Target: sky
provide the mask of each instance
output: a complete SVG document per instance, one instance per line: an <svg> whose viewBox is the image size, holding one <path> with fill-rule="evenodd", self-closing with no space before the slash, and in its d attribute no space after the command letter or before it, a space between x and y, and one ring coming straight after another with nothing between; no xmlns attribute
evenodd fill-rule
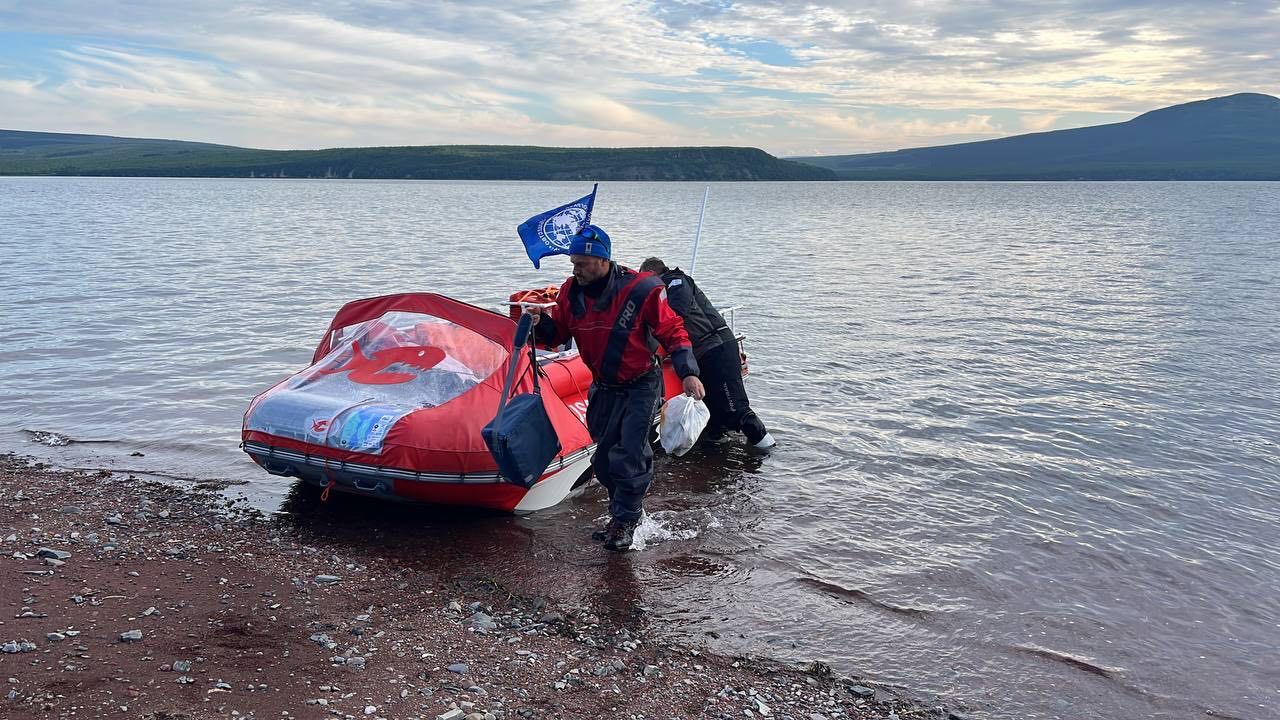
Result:
<svg viewBox="0 0 1280 720"><path fill-rule="evenodd" d="M753 146L780 156L847 154L943 144L1121 121L1159 107L1245 91L1280 95L1280 0L1048 0L797 2L782 0L519 1L285 0L241 3L236 0L0 0L0 128L177 139L276 149L385 145L500 144L607 147L693 145Z"/></svg>

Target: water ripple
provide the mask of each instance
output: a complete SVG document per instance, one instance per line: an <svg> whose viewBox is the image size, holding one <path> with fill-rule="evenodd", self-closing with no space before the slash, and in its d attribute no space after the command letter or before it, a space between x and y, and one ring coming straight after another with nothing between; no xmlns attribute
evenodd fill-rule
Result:
<svg viewBox="0 0 1280 720"><path fill-rule="evenodd" d="M745 650L827 662L893 684L964 700L982 717L1266 717L1278 715L1274 647L1280 644L1280 506L1280 306L1280 185L1273 183L926 183L728 184L714 186L698 264L699 282L716 301L747 305L738 317L751 361L751 400L781 443L774 455L757 458L732 445L658 460L646 547L633 561L671 627ZM0 290L1 441L6 448L70 465L238 481L264 506L281 501L287 489L237 451L241 413L254 394L304 365L333 312L349 298L422 289L496 303L514 288L558 282L568 265L531 269L511 229L526 216L581 192L578 184L0 178L0 252L12 281ZM603 189L597 213L626 263L654 254L685 264L701 186L615 183ZM580 546L580 522L601 513L602 493L594 491L547 516L450 524L449 534L525 533L556 554ZM567 583L607 587L602 564L573 554Z"/></svg>

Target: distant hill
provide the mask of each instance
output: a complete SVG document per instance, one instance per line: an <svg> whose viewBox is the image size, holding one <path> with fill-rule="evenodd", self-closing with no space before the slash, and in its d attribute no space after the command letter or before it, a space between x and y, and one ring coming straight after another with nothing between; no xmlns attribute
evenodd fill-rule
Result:
<svg viewBox="0 0 1280 720"><path fill-rule="evenodd" d="M759 149L732 147L610 148L561 148L514 146L424 146L343 148L309 151L271 151L181 141L0 130L0 175L35 175L342 178L516 180L834 180L832 170L776 158Z"/></svg>
<svg viewBox="0 0 1280 720"><path fill-rule="evenodd" d="M1126 122L1073 129L1022 135L994 140L866 154L792 159L835 171L841 179L892 180L1058 180L1081 179L1116 180L1280 180L1280 99L1269 95L1244 93L1156 109Z"/></svg>

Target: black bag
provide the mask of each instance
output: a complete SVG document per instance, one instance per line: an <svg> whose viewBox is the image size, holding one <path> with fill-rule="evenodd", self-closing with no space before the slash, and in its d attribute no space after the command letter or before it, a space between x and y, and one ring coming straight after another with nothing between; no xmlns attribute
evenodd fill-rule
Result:
<svg viewBox="0 0 1280 720"><path fill-rule="evenodd" d="M534 315L525 314L519 319L509 369L495 418L482 429L482 435L503 477L509 482L528 488L537 483L550 463L562 450L553 425L542 402L534 344L531 339ZM512 387L521 349L526 343L529 347L530 365L533 376L534 391L507 399Z"/></svg>

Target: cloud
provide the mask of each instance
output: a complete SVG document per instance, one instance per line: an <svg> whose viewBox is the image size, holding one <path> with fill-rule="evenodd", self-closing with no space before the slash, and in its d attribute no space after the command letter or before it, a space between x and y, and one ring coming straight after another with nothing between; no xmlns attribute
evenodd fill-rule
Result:
<svg viewBox="0 0 1280 720"><path fill-rule="evenodd" d="M843 152L867 151L872 148L895 149L927 143L930 138L944 136L959 142L994 138L1007 134L989 115L970 115L952 120L934 121L920 118L902 119L885 119L869 113L852 114L820 113L804 118L817 130L827 146L835 149L833 154L839 154L842 148L846 148Z"/></svg>
<svg viewBox="0 0 1280 720"><path fill-rule="evenodd" d="M1051 129L1061 116L1059 113L1040 113L1036 114L1025 114L1021 116L1021 125L1022 129L1032 132L1039 132Z"/></svg>
<svg viewBox="0 0 1280 720"><path fill-rule="evenodd" d="M497 143L590 145L751 144L779 154L810 152L816 144L871 150L946 143L1054 127L1065 118L1091 113L1122 119L1164 105L1241 91L1280 92L1280 27L1277 0L1208 5L1197 0L1081 0L1068 4L1047 0L989 0L981 4L927 0L839 0L817 4L807 0L645 0L608 4L589 1L393 0L327 4L304 0L244 3L144 0L48 0L0 6L0 102L6 108L5 125L38 129L144 135L285 148L352 144Z"/></svg>
<svg viewBox="0 0 1280 720"><path fill-rule="evenodd" d="M40 83L38 80L10 80L0 79L0 94L5 94L27 98L33 98L37 95Z"/></svg>
<svg viewBox="0 0 1280 720"><path fill-rule="evenodd" d="M657 136L678 131L678 129L653 116L636 110L625 104L597 94L574 92L555 100L557 106L563 110L573 124L593 128L642 134L647 133Z"/></svg>

